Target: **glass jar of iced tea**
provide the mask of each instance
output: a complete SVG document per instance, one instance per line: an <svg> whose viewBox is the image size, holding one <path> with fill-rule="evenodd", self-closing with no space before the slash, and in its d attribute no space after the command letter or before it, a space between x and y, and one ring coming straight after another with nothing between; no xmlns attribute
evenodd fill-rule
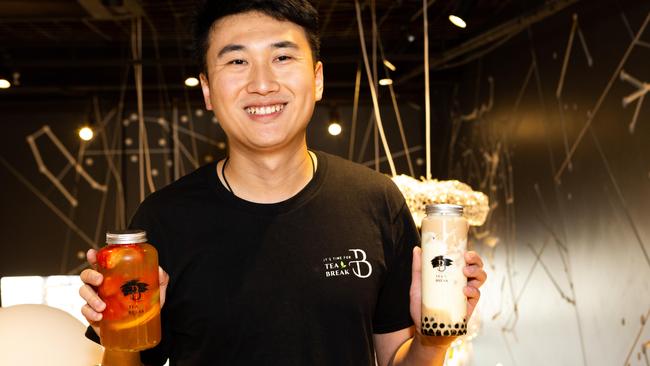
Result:
<svg viewBox="0 0 650 366"><path fill-rule="evenodd" d="M161 338L158 257L156 249L147 243L146 232L141 230L127 230L123 231L111 231L106 234L106 245L97 253L97 264L98 270L103 276L103 281L98 290L99 297L107 304L100 325L100 333L101 343L106 349L125 351L138 351L153 347L158 344Z"/></svg>

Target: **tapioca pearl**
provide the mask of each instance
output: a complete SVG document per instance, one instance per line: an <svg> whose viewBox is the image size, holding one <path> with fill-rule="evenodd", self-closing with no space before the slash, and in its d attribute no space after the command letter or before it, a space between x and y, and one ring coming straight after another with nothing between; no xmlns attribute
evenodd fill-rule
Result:
<svg viewBox="0 0 650 366"><path fill-rule="evenodd" d="M449 331L447 330L444 331L444 336L449 336Z"/></svg>
<svg viewBox="0 0 650 366"><path fill-rule="evenodd" d="M438 324L434 322L432 325L433 330L434 329L438 327Z"/></svg>
<svg viewBox="0 0 650 366"><path fill-rule="evenodd" d="M428 317L424 317L424 320L425 322L428 321Z"/></svg>
<svg viewBox="0 0 650 366"><path fill-rule="evenodd" d="M439 330L436 331L436 336L441 336L442 334L443 333Z"/></svg>
<svg viewBox="0 0 650 366"><path fill-rule="evenodd" d="M451 330L451 333L449 333L453 336L454 336L458 333L457 332L456 330Z"/></svg>
<svg viewBox="0 0 650 366"><path fill-rule="evenodd" d="M454 326L455 329L458 329L459 328L459 324L457 322Z"/></svg>
<svg viewBox="0 0 650 366"><path fill-rule="evenodd" d="M445 328L445 324L443 323L442 323L439 325L441 326L439 327L444 329Z"/></svg>

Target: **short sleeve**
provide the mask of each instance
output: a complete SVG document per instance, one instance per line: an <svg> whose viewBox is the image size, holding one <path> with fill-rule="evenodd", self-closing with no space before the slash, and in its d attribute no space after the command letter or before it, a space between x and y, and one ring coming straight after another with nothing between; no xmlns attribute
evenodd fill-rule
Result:
<svg viewBox="0 0 650 366"><path fill-rule="evenodd" d="M410 313L410 293L413 248L420 243L420 237L408 207L402 198L401 208L391 223L392 227L392 242L385 254L387 266L387 273L378 297L373 322L373 333L379 334L392 332L406 328L413 325Z"/></svg>

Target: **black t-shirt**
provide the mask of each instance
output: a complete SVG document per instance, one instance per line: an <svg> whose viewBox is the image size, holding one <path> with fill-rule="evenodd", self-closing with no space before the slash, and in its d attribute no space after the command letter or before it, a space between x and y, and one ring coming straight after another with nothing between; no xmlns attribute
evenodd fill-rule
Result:
<svg viewBox="0 0 650 366"><path fill-rule="evenodd" d="M150 243L157 247L161 265L171 276L162 313L163 341L155 348L141 353L144 364L162 365L168 356L173 365L375 365L372 333L386 333L412 326L409 308L409 291L411 276L412 248L419 243L418 233L401 193L389 178L364 167L322 152L318 152L318 168L313 179L294 197L276 204L257 204L237 198L218 181L215 164L209 164L148 197L141 205L132 220L131 227L146 230Z"/></svg>

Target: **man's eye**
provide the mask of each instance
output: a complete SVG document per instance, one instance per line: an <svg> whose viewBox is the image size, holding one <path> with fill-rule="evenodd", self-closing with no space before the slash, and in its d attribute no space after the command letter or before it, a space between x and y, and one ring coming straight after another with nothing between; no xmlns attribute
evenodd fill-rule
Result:
<svg viewBox="0 0 650 366"><path fill-rule="evenodd" d="M284 55L277 57L277 60L281 62L291 60L292 58L292 57L287 55Z"/></svg>
<svg viewBox="0 0 650 366"><path fill-rule="evenodd" d="M246 61L241 59L237 59L230 61L229 64L238 65L242 65L246 64Z"/></svg>

